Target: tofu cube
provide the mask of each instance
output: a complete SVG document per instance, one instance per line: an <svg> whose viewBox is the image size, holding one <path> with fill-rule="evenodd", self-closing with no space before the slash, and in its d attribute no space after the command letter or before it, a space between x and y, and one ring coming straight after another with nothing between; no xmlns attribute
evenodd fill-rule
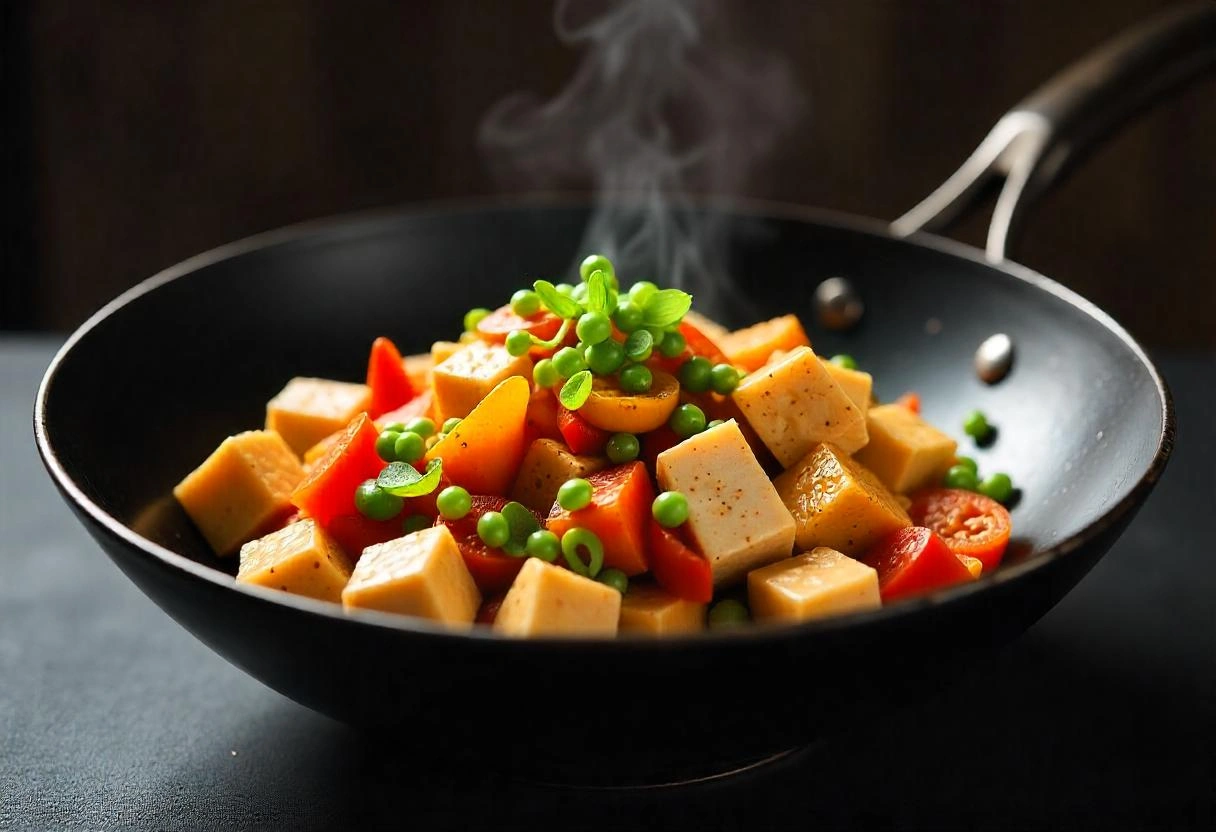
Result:
<svg viewBox="0 0 1216 832"><path fill-rule="evenodd" d="M541 438L533 441L524 458L511 491L511 498L540 513L547 516L554 503L558 489L563 483L572 478L584 478L607 467L609 463L606 457L576 455L562 442L551 439Z"/></svg>
<svg viewBox="0 0 1216 832"><path fill-rule="evenodd" d="M415 616L435 620L456 628L471 626L481 604L481 595L465 564L451 531L445 526L435 526L365 548L341 597L345 609L369 609Z"/></svg>
<svg viewBox="0 0 1216 832"><path fill-rule="evenodd" d="M465 348L468 344L461 342L441 341L437 341L432 344L430 355L431 360L430 369L432 372L434 367L446 360L456 353Z"/></svg>
<svg viewBox="0 0 1216 832"><path fill-rule="evenodd" d="M871 375L862 371L849 369L828 361L821 359L823 366L858 409L862 418L866 418L871 402L873 381Z"/></svg>
<svg viewBox="0 0 1216 832"><path fill-rule="evenodd" d="M234 555L242 544L265 533L294 510L289 500L290 495L306 474L296 455L278 433L271 431L249 431L229 437L196 469L184 478L173 490L174 495L217 555Z"/></svg>
<svg viewBox="0 0 1216 832"><path fill-rule="evenodd" d="M732 395L749 423L784 468L793 465L819 442L832 442L848 453L858 450L868 442L865 417L808 346L793 349L779 361L767 365L744 378Z"/></svg>
<svg viewBox="0 0 1216 832"><path fill-rule="evenodd" d="M874 475L843 452L839 447L822 442L794 466L776 478L773 484L797 525L796 541L798 548L808 551L821 546L831 548L850 556L860 556L878 539L898 529L912 525L908 515L899 502Z"/></svg>
<svg viewBox="0 0 1216 832"><path fill-rule="evenodd" d="M755 619L792 622L816 619L877 608L881 606L877 573L875 569L827 547L818 547L807 553L751 572L748 577L749 606Z"/></svg>
<svg viewBox="0 0 1216 832"><path fill-rule="evenodd" d="M292 379L267 405L266 428L278 432L297 456L301 456L323 439L346 426L354 417L367 408L370 402L370 390L367 385L314 378L297 377Z"/></svg>
<svg viewBox="0 0 1216 832"><path fill-rule="evenodd" d="M432 381L436 410L442 419L467 416L492 389L508 377L519 375L531 379L532 362L528 355L511 356L504 346L487 344L479 341L466 346L435 366L432 372Z"/></svg>
<svg viewBox="0 0 1216 832"><path fill-rule="evenodd" d="M939 484L956 459L957 443L907 408L897 404L875 406L869 412L868 421L869 444L856 454L857 461L866 466L892 491L906 493L926 486Z"/></svg>
<svg viewBox="0 0 1216 832"><path fill-rule="evenodd" d="M241 546L237 581L280 590L321 600L340 603L343 589L351 576L352 562L333 539L312 519L306 518Z"/></svg>
<svg viewBox="0 0 1216 832"><path fill-rule="evenodd" d="M612 637L617 633L622 595L611 587L536 558L529 558L513 582L499 609L493 626L495 630L506 635L520 637L550 636Z"/></svg>
<svg viewBox="0 0 1216 832"><path fill-rule="evenodd" d="M715 586L723 586L742 579L750 570L790 556L795 536L794 520L750 449L736 421L732 419L683 441L658 455L656 462L657 478L663 489L681 491L689 503L687 526L698 550L710 561Z"/></svg>
<svg viewBox="0 0 1216 832"><path fill-rule="evenodd" d="M702 631L705 626L707 605L682 599L670 594L657 585L631 582L621 603L619 623L619 632L642 635L664 636Z"/></svg>

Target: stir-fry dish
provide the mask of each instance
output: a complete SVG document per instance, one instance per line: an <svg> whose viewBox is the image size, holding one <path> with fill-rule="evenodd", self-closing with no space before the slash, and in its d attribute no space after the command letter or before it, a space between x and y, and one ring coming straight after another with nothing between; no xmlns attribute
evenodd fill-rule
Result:
<svg viewBox="0 0 1216 832"><path fill-rule="evenodd" d="M452 628L486 626L510 636L611 637L618 633L662 636L762 622L795 622L868 610L975 579L999 565L1009 540L1012 481L1002 472L981 479L975 461L958 453L958 441L922 419L914 392L883 405L872 397L872 378L848 356L819 357L798 318L791 314L731 332L691 310L691 295L642 280L623 290L608 258L592 254L582 264L578 285L534 281L499 308L471 310L458 341L434 343L429 354L403 356L388 338L375 339L364 384L298 376L267 402L265 427L228 437L173 493L218 557L239 556L237 581L339 603L347 610L375 610L425 618ZM963 433L980 442L993 430L976 410L963 419Z"/></svg>

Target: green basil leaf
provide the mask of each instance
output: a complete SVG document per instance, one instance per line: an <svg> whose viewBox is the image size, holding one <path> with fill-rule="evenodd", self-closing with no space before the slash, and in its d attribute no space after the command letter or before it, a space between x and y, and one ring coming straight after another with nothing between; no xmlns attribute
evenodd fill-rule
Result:
<svg viewBox="0 0 1216 832"><path fill-rule="evenodd" d="M570 410L577 410L585 403L591 392L593 383L592 375L587 369L576 373L567 380L559 393L559 399L563 406Z"/></svg>
<svg viewBox="0 0 1216 832"><path fill-rule="evenodd" d="M667 327L679 322L691 307L692 295L677 289L664 289L654 293L646 302L643 309L643 324L648 327Z"/></svg>
<svg viewBox="0 0 1216 832"><path fill-rule="evenodd" d="M606 312L608 308L608 283L603 271L595 270L587 277L587 309L591 312Z"/></svg>
<svg viewBox="0 0 1216 832"><path fill-rule="evenodd" d="M516 556L524 555L527 538L534 532L540 530L541 526L532 512L520 503L512 501L508 503L501 509L501 513L507 521L510 531L508 542L501 548L509 554Z"/></svg>
<svg viewBox="0 0 1216 832"><path fill-rule="evenodd" d="M540 298L544 306L554 314L562 318L575 318L581 315L583 310L578 302L561 294L551 282L537 279L534 283L534 290Z"/></svg>
<svg viewBox="0 0 1216 832"><path fill-rule="evenodd" d="M392 462L382 470L376 482L382 490L400 497L416 497L431 493L437 488L442 474L442 459L432 459L427 465L425 474L420 474L412 465L402 462Z"/></svg>

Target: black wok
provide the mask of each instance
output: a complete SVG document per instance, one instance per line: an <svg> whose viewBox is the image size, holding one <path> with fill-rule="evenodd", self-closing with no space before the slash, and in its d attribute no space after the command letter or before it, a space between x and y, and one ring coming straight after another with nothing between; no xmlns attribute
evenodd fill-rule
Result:
<svg viewBox="0 0 1216 832"><path fill-rule="evenodd" d="M168 494L172 486L228 434L262 424L265 402L293 374L359 379L370 340L383 333L415 351L453 333L469 305L499 298L525 275L559 275L572 263L590 211L586 204L552 199L420 208L326 221L274 232L201 255L150 279L105 307L71 336L46 373L33 414L39 451L69 505L120 568L162 608L224 657L288 697L346 723L400 731L401 754L427 759L459 756L553 780L664 780L724 768L797 746L857 719L885 719L898 704L937 690L981 655L1024 631L1076 584L1122 532L1161 474L1172 447L1173 414L1165 384L1140 347L1100 309L1046 278L1003 259L1018 208L1059 174L1070 153L1145 97L1209 61L1216 38L1216 7L1204 3L1153 22L1071 70L1005 118L958 175L894 226L817 211L709 201L689 210L720 218L728 257L720 277L693 287L710 314L733 326L791 310L805 318L819 352L848 351L874 374L880 399L917 389L930 421L953 428L966 410L980 406L999 424L999 442L977 452L983 470L1008 470L1024 492L1014 514L1017 540L1007 565L976 583L871 613L811 624L656 642L510 641L485 631L459 636L402 616L345 616L339 607L233 582L233 564L216 560ZM986 253L920 232L979 192L983 178L1006 175ZM815 328L811 294L821 279L844 274L858 286L868 309L859 327L843 335ZM998 330L1011 335L1018 349L1014 369L1004 382L987 388L970 371L975 346Z"/></svg>

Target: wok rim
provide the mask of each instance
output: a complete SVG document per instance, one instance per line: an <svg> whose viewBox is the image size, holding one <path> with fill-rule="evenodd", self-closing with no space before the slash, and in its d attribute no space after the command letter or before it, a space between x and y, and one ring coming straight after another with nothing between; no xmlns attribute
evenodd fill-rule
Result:
<svg viewBox="0 0 1216 832"><path fill-rule="evenodd" d="M1159 480L1172 453L1177 429L1173 398L1163 377L1142 346L1108 313L1078 293L1040 273L1012 261L994 263L977 247L924 231L900 238L881 220L818 207L736 197L691 197L692 207L743 217L790 221L864 234L910 245L990 268L1056 297L1108 330L1136 357L1154 384L1162 415L1152 460L1136 481L1109 509L1073 534L1043 550L973 581L873 610L796 623L766 624L759 621L741 629L659 638L619 635L611 639L560 637L520 639L502 635L485 626L455 631L421 618L371 611L347 612L338 604L237 582L233 576L175 552L136 533L87 496L59 458L48 429L47 400L60 367L92 331L149 292L228 259L371 222L428 215L481 213L490 210L526 210L588 207L593 200L586 194L541 192L513 195L411 202L305 220L228 242L176 263L134 285L101 307L69 335L49 364L37 389L32 422L38 451L55 484L69 504L82 511L94 525L129 550L139 552L151 565L208 583L215 589L232 591L333 621L335 626L368 627L416 636L435 637L454 642L487 641L512 650L594 649L605 653L730 647L808 638L836 631L877 627L928 609L959 604L998 585L1020 582L1097 539L1141 504Z"/></svg>

